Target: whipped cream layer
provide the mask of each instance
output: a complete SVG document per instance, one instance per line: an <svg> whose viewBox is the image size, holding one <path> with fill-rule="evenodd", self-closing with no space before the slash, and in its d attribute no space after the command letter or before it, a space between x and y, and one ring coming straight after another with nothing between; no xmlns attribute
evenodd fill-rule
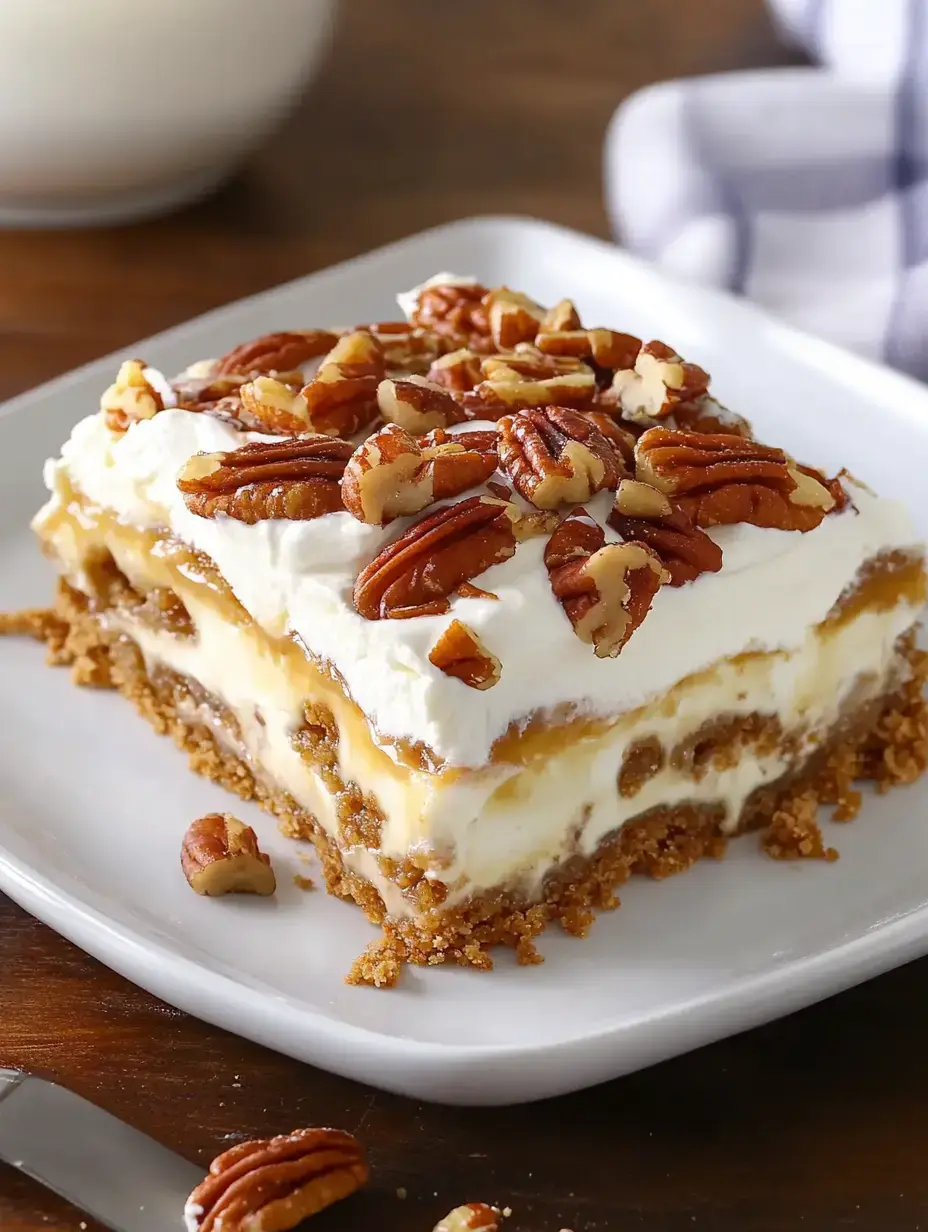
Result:
<svg viewBox="0 0 928 1232"><path fill-rule="evenodd" d="M137 528L163 528L210 556L247 612L273 636L294 632L310 652L334 665L379 738L422 741L450 766L479 766L488 762L494 742L514 724L567 705L584 714L610 716L640 707L692 674L745 651L797 650L870 558L888 550L915 548L917 538L905 508L849 481L852 505L806 534L739 525L716 528L709 533L724 550L723 570L677 589L662 587L646 619L615 659L600 659L576 635L551 589L543 562L544 538L520 543L513 557L474 580L500 599L455 598L446 615L370 622L356 613L350 600L356 575L411 522L402 518L385 528L365 525L345 512L306 522L272 520L249 526L222 515L205 519L189 512L176 485L177 472L193 453L235 450L248 440L275 439L239 431L211 416L173 409L132 425L124 435L113 433L98 413L81 421L45 474L52 498L36 518L36 530L61 504L64 479L91 501ZM428 653L453 618L466 622L503 664L500 681L490 690L474 691L430 665ZM612 494L602 493L587 508L604 525ZM618 538L606 525L607 541Z"/></svg>

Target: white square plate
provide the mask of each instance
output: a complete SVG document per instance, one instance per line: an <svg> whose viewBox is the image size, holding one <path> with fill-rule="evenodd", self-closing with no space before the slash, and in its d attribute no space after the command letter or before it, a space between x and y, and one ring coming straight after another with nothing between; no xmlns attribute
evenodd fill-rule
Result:
<svg viewBox="0 0 928 1232"><path fill-rule="evenodd" d="M0 638L0 889L111 967L181 1009L311 1063L401 1093L435 1101L488 1104L536 1099L597 1083L796 1009L928 951L928 782L867 801L861 820L826 834L842 853L839 863L786 866L762 858L755 837L739 840L723 863L707 862L662 884L638 879L624 890L622 910L602 918L581 943L552 930L543 940L544 966L520 969L504 954L491 975L453 968L409 969L390 993L345 986L342 976L374 933L357 908L295 887L291 874L304 871L299 846L276 835L273 821L251 806L232 806L257 828L278 869L280 890L275 901L204 900L191 893L179 869L179 840L190 818L230 805L222 790L190 774L179 751L152 732L118 696L73 688L66 672L47 669L39 646ZM718 397L756 422L760 435L827 469L844 465L879 489L907 500L928 532L928 391L900 376L784 327L731 297L677 283L605 243L532 221L481 219L445 226L203 317L130 349L169 372L274 328L393 317L393 294L444 268L524 289L543 302L572 296L586 320L668 340L712 372ZM42 498L41 466L78 418L94 408L115 367L110 357L13 400L0 414L0 609L47 602L53 580L26 528Z"/></svg>

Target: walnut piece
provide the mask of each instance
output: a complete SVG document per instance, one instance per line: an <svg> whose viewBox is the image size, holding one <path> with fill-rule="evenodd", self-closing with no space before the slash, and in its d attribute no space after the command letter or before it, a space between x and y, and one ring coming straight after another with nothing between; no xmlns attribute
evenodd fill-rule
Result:
<svg viewBox="0 0 928 1232"><path fill-rule="evenodd" d="M208 1177L191 1192L184 1209L188 1224L199 1232L284 1232L362 1188L369 1176L362 1148L352 1134L331 1128L308 1128L271 1138L244 1142L219 1155L210 1166Z"/></svg>
<svg viewBox="0 0 928 1232"><path fill-rule="evenodd" d="M485 690L498 683L501 673L501 665L499 659L489 651L474 632L461 621L453 620L444 631L429 653L429 661L447 675L457 678L472 689Z"/></svg>
<svg viewBox="0 0 928 1232"><path fill-rule="evenodd" d="M213 374L218 375L236 374L254 376L294 370L313 359L326 354L338 342L337 334L321 329L299 331L278 331L238 345L219 359L213 367Z"/></svg>
<svg viewBox="0 0 928 1232"><path fill-rule="evenodd" d="M407 379L385 379L379 384L376 394L380 414L387 423L395 423L415 435L421 435L437 428L444 428L463 421L466 417L463 410L445 388L425 378L413 376Z"/></svg>
<svg viewBox="0 0 928 1232"><path fill-rule="evenodd" d="M427 437L419 441L397 424L389 424L363 442L350 458L341 481L342 498L346 509L360 521L382 526L396 518L420 512L436 500L448 499L484 482L496 468L497 461L495 433L465 433L459 438L441 432L441 440ZM478 436L483 449L469 448L467 438Z"/></svg>
<svg viewBox="0 0 928 1232"><path fill-rule="evenodd" d="M270 442L254 442L232 452L193 455L181 470L176 483L190 511L202 517L214 517L219 513L250 524L273 518L308 520L343 509L340 482L352 451L350 443L317 434Z"/></svg>
<svg viewBox="0 0 928 1232"><path fill-rule="evenodd" d="M108 427L113 431L125 432L132 423L152 418L161 411L177 405L176 397L170 384L158 370L148 367L143 360L133 359L122 362L115 380L105 391L101 399L101 409Z"/></svg>
<svg viewBox="0 0 928 1232"><path fill-rule="evenodd" d="M188 828L184 836L181 853L182 868L188 883L199 895L218 896L233 892L253 893L264 896L273 895L276 889L276 879L268 856L260 851L254 830L228 813L212 813L195 820Z"/></svg>
<svg viewBox="0 0 928 1232"><path fill-rule="evenodd" d="M704 370L696 365L684 362L671 348L658 341L652 341L641 347L633 367L616 371L611 388L617 397L623 417L633 421L647 423L668 415L677 405L687 403L704 396L708 388L709 376Z"/></svg>
<svg viewBox="0 0 928 1232"><path fill-rule="evenodd" d="M622 462L615 450L589 418L568 408L550 407L542 409L526 410L500 420L499 455L500 467L508 476L519 493L539 508L552 509L562 504L577 504L585 502L599 490L617 487Z"/></svg>
<svg viewBox="0 0 928 1232"><path fill-rule="evenodd" d="M597 657L615 657L643 621L660 586L668 577L658 557L644 543L605 544L605 533L600 526L584 516L571 515L561 523L547 544L544 557L554 595L561 603L578 637L592 646Z"/></svg>
<svg viewBox="0 0 928 1232"><path fill-rule="evenodd" d="M823 476L809 468L801 468L781 450L732 434L704 434L655 427L642 434L636 445L636 477L669 495L697 527L743 522L784 530L809 531L842 505Z"/></svg>
<svg viewBox="0 0 928 1232"><path fill-rule="evenodd" d="M718 572L722 566L722 551L705 532L693 524L688 516L663 493L648 484L626 478L619 484L613 509L608 520L610 525L622 535L623 539L645 543L657 554L668 573L670 585L677 587L692 581L704 572Z"/></svg>
<svg viewBox="0 0 928 1232"><path fill-rule="evenodd" d="M517 542L514 527L520 516L514 506L490 496L474 496L435 511L410 527L384 549L358 576L354 589L355 608L366 619L398 618L442 614L448 610L450 597L459 586L513 555Z"/></svg>
<svg viewBox="0 0 928 1232"><path fill-rule="evenodd" d="M469 1203L453 1209L436 1224L432 1232L499 1232L501 1213L498 1209L483 1203Z"/></svg>

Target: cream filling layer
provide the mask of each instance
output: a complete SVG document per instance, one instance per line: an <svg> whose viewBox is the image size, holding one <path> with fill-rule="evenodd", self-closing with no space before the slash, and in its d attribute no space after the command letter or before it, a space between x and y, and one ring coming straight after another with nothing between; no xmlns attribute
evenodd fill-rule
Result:
<svg viewBox="0 0 928 1232"><path fill-rule="evenodd" d="M296 679L258 629L226 620L193 586L178 588L198 633L185 639L145 626L126 612L113 610L104 618L138 644L150 668L165 666L198 682L236 716L243 753L265 776L313 814L343 852L347 865L373 882L393 914L408 914L414 909L379 869L376 856L411 857L451 888L449 905L478 891L516 882L532 895L549 869L571 853L592 854L605 836L650 808L685 803L725 805L729 828L736 826L743 804L754 789L777 778L790 764L783 751L760 756L749 746L731 769L708 769L699 780L669 762L632 797L621 796L617 781L628 747L647 736L657 737L668 751L715 718L757 712L776 715L785 733L801 733L799 756L832 728L844 712L888 690L900 667L894 644L917 617L917 609L902 603L886 611L866 610L844 623L811 632L796 651L725 660L605 730L577 738L564 731L526 765L495 764L480 770L433 774L397 767L370 738L364 725L350 722L333 702L330 684L320 699L333 708L340 726L339 761L342 777L376 796L384 817L379 849L345 848L332 795L292 743L307 700L314 700L305 678ZM145 559L114 543L114 556L131 581L141 581L148 568Z"/></svg>

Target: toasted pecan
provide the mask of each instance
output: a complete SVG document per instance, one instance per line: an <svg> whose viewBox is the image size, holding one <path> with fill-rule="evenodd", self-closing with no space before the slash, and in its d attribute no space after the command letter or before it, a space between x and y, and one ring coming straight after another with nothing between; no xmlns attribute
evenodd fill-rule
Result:
<svg viewBox="0 0 928 1232"><path fill-rule="evenodd" d="M500 421L499 457L500 465L522 496L540 508L552 509L562 504L581 504L598 491L617 486L623 465L616 451L590 419L568 408L548 407L524 411Z"/></svg>
<svg viewBox="0 0 928 1232"><path fill-rule="evenodd" d="M644 543L655 552L668 572L670 585L677 587L691 581L704 572L717 572L722 567L722 551L668 496L649 485L636 480L624 479L619 485L614 506L609 516L609 524L622 535L623 539Z"/></svg>
<svg viewBox="0 0 928 1232"><path fill-rule="evenodd" d="M447 675L457 678L467 686L480 690L486 690L497 683L501 674L501 665L499 659L489 651L474 631L461 621L452 620L429 653L429 661ZM470 583L464 583L459 592Z"/></svg>
<svg viewBox="0 0 928 1232"><path fill-rule="evenodd" d="M313 359L324 355L331 350L338 340L338 335L327 330L314 329L301 331L277 331L240 344L221 357L212 369L215 375L239 374L251 376L291 371Z"/></svg>
<svg viewBox="0 0 928 1232"><path fill-rule="evenodd" d="M617 397L623 416L631 420L647 423L665 417L678 405L689 403L705 395L709 384L709 375L697 365L686 362L663 342L651 341L642 346L632 367L616 371L611 388Z"/></svg>
<svg viewBox="0 0 928 1232"><path fill-rule="evenodd" d="M385 379L378 386L376 396L381 415L387 423L395 423L415 435L421 435L437 428L444 428L463 421L466 417L462 408L445 388L425 378L413 376L407 379Z"/></svg>

